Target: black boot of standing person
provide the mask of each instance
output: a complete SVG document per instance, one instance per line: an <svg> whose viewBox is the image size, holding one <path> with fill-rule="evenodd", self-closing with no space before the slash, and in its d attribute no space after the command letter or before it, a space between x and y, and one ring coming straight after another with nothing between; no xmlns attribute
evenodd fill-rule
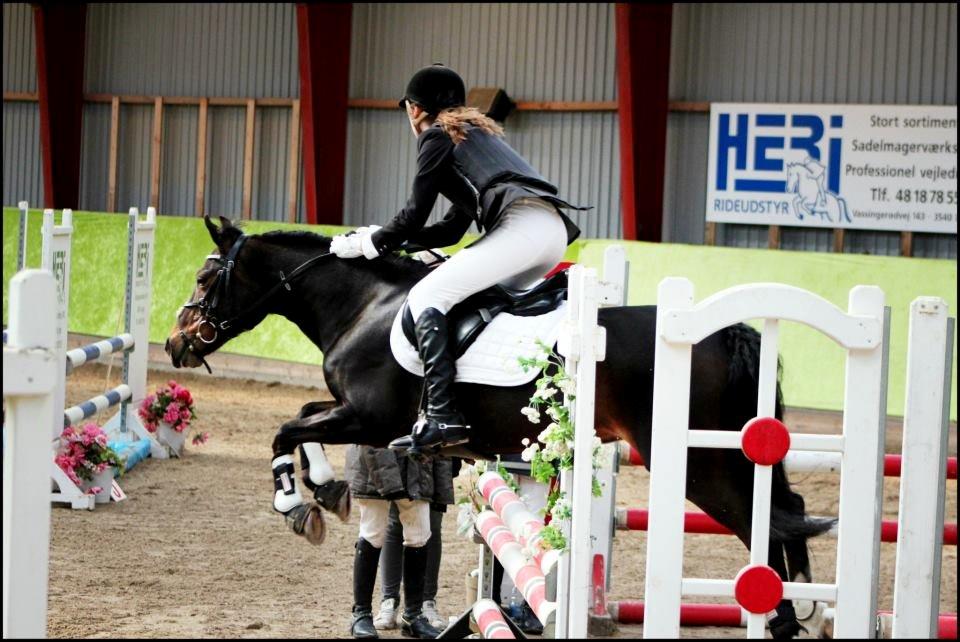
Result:
<svg viewBox="0 0 960 642"><path fill-rule="evenodd" d="M354 603L352 611L353 618L350 629L352 637L359 639L379 638L378 634L373 624L372 609L372 600L380 556L380 549L376 548L361 537L356 543L353 573L354 583Z"/></svg>
<svg viewBox="0 0 960 642"><path fill-rule="evenodd" d="M415 321L415 333L417 338L420 356L424 366L424 384L427 403L425 415L414 425L411 435L393 440L389 445L391 450L406 451L411 455L418 455L426 451L467 442L469 438L469 427L457 407L454 394L454 384L456 372L455 359L449 348L449 337L447 319L442 312L434 308L426 308Z"/></svg>
<svg viewBox="0 0 960 642"><path fill-rule="evenodd" d="M439 635L440 631L433 627L423 615L422 610L425 577L428 553L426 545L419 547L404 547L403 556L404 613L401 617L401 631L405 636L423 639L434 639Z"/></svg>

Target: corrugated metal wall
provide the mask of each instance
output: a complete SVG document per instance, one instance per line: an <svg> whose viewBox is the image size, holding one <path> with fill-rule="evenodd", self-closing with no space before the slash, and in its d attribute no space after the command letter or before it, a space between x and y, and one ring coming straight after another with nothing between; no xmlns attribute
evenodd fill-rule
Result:
<svg viewBox="0 0 960 642"><path fill-rule="evenodd" d="M957 99L957 4L935 3L858 4L794 3L790 4L674 4L670 91L671 100L710 101L906 104L956 105ZM666 237L670 241L702 243L704 224L708 114L674 113L669 122L665 214ZM899 232L847 231L845 251L887 255L900 253ZM830 251L832 247L832 231L783 227L781 231L782 248ZM767 227L719 225L717 243L740 246L766 247ZM957 238L949 235L914 234L914 256L957 257Z"/></svg>
<svg viewBox="0 0 960 642"><path fill-rule="evenodd" d="M91 4L88 10L85 90L90 93L261 98L265 97L298 98L299 92L295 4L244 3L240 4L170 3L166 4ZM212 106L208 109L206 213L236 217L241 213L245 108ZM286 220L289 107L257 107L255 123L252 211L255 219ZM196 158L198 117L197 106L164 106L160 212L170 215L194 215L195 209ZM117 206L122 210L131 205L145 206L149 201L152 106L124 105L121 109ZM106 203L110 106L89 104L85 108L81 201L84 208L105 209Z"/></svg>
<svg viewBox="0 0 960 642"><path fill-rule="evenodd" d="M515 100L606 101L616 100L614 17L613 4L497 4L354 4L350 97L389 98L401 95L408 77L420 67L439 61L459 71L467 86L500 86ZM548 178L556 182L571 202L594 205L594 211L574 216L587 237L620 237L619 158L616 113L553 113L515 112L506 120L507 140ZM405 202L415 166L416 146L402 111L352 110L349 116L345 222L352 225L382 223L390 219ZM444 201L436 207L435 216L448 206Z"/></svg>
<svg viewBox="0 0 960 642"><path fill-rule="evenodd" d="M3 204L15 205L19 200L27 200L34 206L42 203L43 191L39 137L39 111L37 103L21 102L3 102ZM3 3L3 91L8 92L33 92L37 91L33 11L28 3Z"/></svg>

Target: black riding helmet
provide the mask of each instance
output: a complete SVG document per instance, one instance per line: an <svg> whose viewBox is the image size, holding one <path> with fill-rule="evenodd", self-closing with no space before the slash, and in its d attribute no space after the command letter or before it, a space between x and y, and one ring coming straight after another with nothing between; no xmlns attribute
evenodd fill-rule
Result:
<svg viewBox="0 0 960 642"><path fill-rule="evenodd" d="M399 107L405 110L405 101L408 100L421 106L428 114L435 116L445 109L452 107L464 106L465 102L465 88L463 80L456 72L439 63L435 63L416 72L408 82L404 96L399 101Z"/></svg>

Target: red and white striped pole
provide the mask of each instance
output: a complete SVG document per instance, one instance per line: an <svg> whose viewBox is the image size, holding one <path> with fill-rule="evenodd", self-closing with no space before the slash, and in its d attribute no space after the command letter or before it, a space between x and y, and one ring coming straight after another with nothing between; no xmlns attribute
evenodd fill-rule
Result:
<svg viewBox="0 0 960 642"><path fill-rule="evenodd" d="M545 577L539 566L528 561L520 544L501 519L493 511L483 510L476 519L476 527L496 558L501 564L539 620L546 627L554 621L557 603L546 599L546 582Z"/></svg>
<svg viewBox="0 0 960 642"><path fill-rule="evenodd" d="M494 601L490 599L481 599L475 603L472 610L472 614L481 635L482 639L516 639L502 615L500 609Z"/></svg>

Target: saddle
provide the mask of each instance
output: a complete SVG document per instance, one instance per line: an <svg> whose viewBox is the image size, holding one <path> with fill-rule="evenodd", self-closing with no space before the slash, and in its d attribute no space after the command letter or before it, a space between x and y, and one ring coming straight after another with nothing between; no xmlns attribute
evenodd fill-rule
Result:
<svg viewBox="0 0 960 642"><path fill-rule="evenodd" d="M462 356L494 318L502 312L522 317L538 316L556 310L566 298L568 281L567 271L560 271L528 290L519 290L496 285L471 296L455 306L447 315L449 330L450 349L455 358ZM415 324L406 301L403 306L401 325L404 335L412 346L418 346L414 328Z"/></svg>

